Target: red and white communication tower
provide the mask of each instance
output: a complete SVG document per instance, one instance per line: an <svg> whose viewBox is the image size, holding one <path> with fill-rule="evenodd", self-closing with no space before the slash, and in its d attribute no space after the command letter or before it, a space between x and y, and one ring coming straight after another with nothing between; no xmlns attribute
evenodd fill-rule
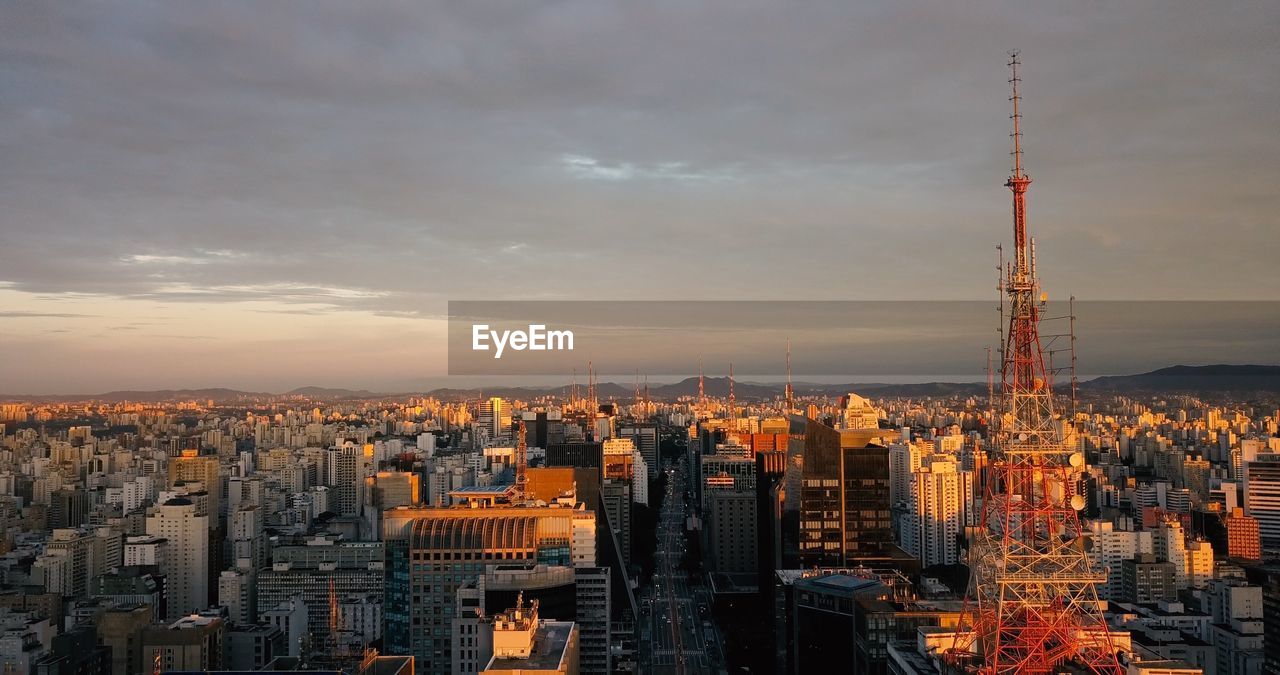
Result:
<svg viewBox="0 0 1280 675"><path fill-rule="evenodd" d="M1097 596L1097 587L1106 578L1090 564L1078 514L1086 502L1075 490L1085 459L1065 442L1064 424L1055 414L1051 384L1038 329L1044 303L1036 275L1034 242L1027 237L1025 198L1031 179L1022 168L1018 52L1011 53L1013 171L1006 184L1013 194L1015 260L1004 271L1009 304L1008 324L1001 356L999 399L984 499L983 524L968 553L972 581L953 656L985 673L1049 673L1069 670L1104 673L1122 673Z"/></svg>

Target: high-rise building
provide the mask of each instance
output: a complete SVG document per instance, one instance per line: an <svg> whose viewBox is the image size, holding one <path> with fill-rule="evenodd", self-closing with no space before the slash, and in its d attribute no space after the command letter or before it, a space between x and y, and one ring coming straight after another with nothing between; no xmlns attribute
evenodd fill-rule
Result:
<svg viewBox="0 0 1280 675"><path fill-rule="evenodd" d="M958 558L959 538L965 525L967 509L972 506L970 473L958 471L954 459L938 457L932 460L912 474L911 487L908 496L906 513L902 517L900 532L903 549L918 558L924 567L955 564Z"/></svg>
<svg viewBox="0 0 1280 675"><path fill-rule="evenodd" d="M384 609L384 651L391 654L415 656L417 671L440 675L452 672L452 625L458 588L476 577L486 565L513 562L528 562L577 567L595 567L595 541L574 536L577 529L595 531L595 512L569 498L546 506L513 506L477 501L455 508L398 508L385 513L383 529L387 560Z"/></svg>
<svg viewBox="0 0 1280 675"><path fill-rule="evenodd" d="M610 624L612 613L610 568L606 567L579 567L575 569L576 612L575 621L580 629L580 649L579 653L580 671L584 675L605 675L611 672L611 653Z"/></svg>
<svg viewBox="0 0 1280 675"><path fill-rule="evenodd" d="M711 455L702 457L702 472L704 483L702 502L705 548L704 560L711 571L726 574L756 574L758 564L756 472L756 459L737 455Z"/></svg>
<svg viewBox="0 0 1280 675"><path fill-rule="evenodd" d="M1265 547L1280 547L1280 455L1266 454L1245 463L1243 491L1246 514L1257 520L1261 542Z"/></svg>
<svg viewBox="0 0 1280 675"><path fill-rule="evenodd" d="M890 504L894 507L905 506L910 498L912 487L913 474L921 469L921 452L919 447L908 442L892 444L889 451L890 463Z"/></svg>
<svg viewBox="0 0 1280 675"><path fill-rule="evenodd" d="M1179 520L1172 518L1166 518L1153 531L1153 546L1157 560L1166 561L1172 564L1174 572L1176 589L1182 589L1188 586L1187 576L1188 570L1186 552L1186 538Z"/></svg>
<svg viewBox="0 0 1280 675"><path fill-rule="evenodd" d="M1122 595L1127 602L1142 604L1152 604L1162 601L1172 601L1176 599L1175 570L1173 563L1158 561L1154 555L1144 553L1122 563Z"/></svg>
<svg viewBox="0 0 1280 675"><path fill-rule="evenodd" d="M758 452L755 458L756 508L757 586L763 608L771 608L773 602L776 571L782 567L784 542L782 525L785 506L785 483L787 467L787 451Z"/></svg>
<svg viewBox="0 0 1280 675"><path fill-rule="evenodd" d="M1092 543L1089 553L1091 565L1107 574L1107 582L1098 585L1098 594L1100 598L1119 601L1124 598L1122 571L1123 562L1134 558L1140 554L1154 554L1153 534L1149 531L1127 531L1115 530L1113 522L1090 522L1090 539Z"/></svg>
<svg viewBox="0 0 1280 675"><path fill-rule="evenodd" d="M247 505L232 511L229 518L228 539L231 545L231 564L242 565L247 569L255 571L265 566L269 559L265 531L265 520L264 508L254 505Z"/></svg>
<svg viewBox="0 0 1280 675"><path fill-rule="evenodd" d="M643 459L648 473L647 478L652 479L656 477L659 466L659 459L658 455L659 443L656 426L649 424L634 424L622 427L619 437L631 439Z"/></svg>
<svg viewBox="0 0 1280 675"><path fill-rule="evenodd" d="M546 455L546 467L552 467L601 468L603 464L602 453L602 444L597 442L573 441L573 442L552 443L548 445Z"/></svg>
<svg viewBox="0 0 1280 675"><path fill-rule="evenodd" d="M76 488L54 490L49 494L48 527L52 529L79 527L87 522L91 504L90 496L85 489Z"/></svg>
<svg viewBox="0 0 1280 675"><path fill-rule="evenodd" d="M144 664L158 663L160 672L184 671L216 671L224 668L226 623L217 616L189 615L176 620L166 625L148 626L141 631L141 648Z"/></svg>
<svg viewBox="0 0 1280 675"><path fill-rule="evenodd" d="M260 614L293 600L304 604L307 623L303 630L315 636L327 635L330 618L330 588L339 599L382 594L384 581L384 546L378 542L347 542L328 537L314 537L279 543L271 549L271 566L258 572L256 606Z"/></svg>
<svg viewBox="0 0 1280 675"><path fill-rule="evenodd" d="M481 401L476 419L476 427L486 435L492 441L508 434L511 424L511 411L506 401L498 397L492 397L486 400Z"/></svg>
<svg viewBox="0 0 1280 675"><path fill-rule="evenodd" d="M493 613L497 608L537 602L541 618L577 623L581 632L580 669L582 673L609 674L609 576L607 568L576 568L528 563L488 565L476 579L460 588L457 594L457 609L452 624L454 675L478 672L493 656L492 635Z"/></svg>
<svg viewBox="0 0 1280 675"><path fill-rule="evenodd" d="M132 675L143 671L143 655L140 638L144 628L152 624L153 616L152 606L144 605L108 607L94 620L99 643L111 649L111 675ZM151 665L152 661L147 661L147 666Z"/></svg>
<svg viewBox="0 0 1280 675"><path fill-rule="evenodd" d="M903 564L905 555L894 543L889 497L889 467L888 448L881 442L898 436L898 431L872 428L836 429L811 419L805 426L803 479L800 500L800 529L799 556L802 567L844 567L875 563L879 565ZM857 417L859 424L869 424L869 415Z"/></svg>
<svg viewBox="0 0 1280 675"><path fill-rule="evenodd" d="M1229 516L1222 518L1227 531L1228 551L1229 557L1247 560L1257 560L1261 558L1262 550L1260 525L1257 519L1246 515L1243 508L1233 508Z"/></svg>
<svg viewBox="0 0 1280 675"><path fill-rule="evenodd" d="M1215 556L1211 543L1203 539L1197 539L1188 543L1186 551L1187 569L1187 582L1193 588L1202 588L1213 577Z"/></svg>
<svg viewBox="0 0 1280 675"><path fill-rule="evenodd" d="M1261 672L1265 657L1265 640L1264 625L1265 605L1263 588L1249 584L1243 579L1228 578L1211 580L1203 593L1204 603L1211 620L1210 641L1216 652L1216 675L1254 675Z"/></svg>
<svg viewBox="0 0 1280 675"><path fill-rule="evenodd" d="M218 579L217 592L217 605L227 608L230 621L236 625L251 625L256 618L256 609L253 596L254 586L252 572L248 570L233 569L222 571Z"/></svg>
<svg viewBox="0 0 1280 675"><path fill-rule="evenodd" d="M174 620L191 613L201 611L210 606L210 583L209 516L193 497L200 495L174 497L151 509L146 522L147 534L167 540L165 559L161 568L167 579L168 593L167 619Z"/></svg>
<svg viewBox="0 0 1280 675"><path fill-rule="evenodd" d="M45 555L54 555L66 558L69 575L62 586L61 591L63 595L80 597L88 595L90 591L90 583L94 577L105 571L100 560L95 560L94 547L95 538L92 532L79 529L54 529L51 538L45 548Z"/></svg>
<svg viewBox="0 0 1280 675"><path fill-rule="evenodd" d="M872 430L878 429L880 413L867 399L849 392L842 417L843 429Z"/></svg>
<svg viewBox="0 0 1280 675"><path fill-rule="evenodd" d="M335 498L331 508L338 516L359 516L362 511L365 482L362 467L366 463L362 461L363 450L349 443L341 447L332 448L328 451L327 466L328 475L326 483L332 490Z"/></svg>
<svg viewBox="0 0 1280 675"><path fill-rule="evenodd" d="M180 455L169 460L168 467L168 481L171 488L179 482L198 482L208 495L209 505L208 509L209 521L208 526L211 530L217 527L222 513L222 485L219 460L217 456L200 455L197 449L182 450Z"/></svg>

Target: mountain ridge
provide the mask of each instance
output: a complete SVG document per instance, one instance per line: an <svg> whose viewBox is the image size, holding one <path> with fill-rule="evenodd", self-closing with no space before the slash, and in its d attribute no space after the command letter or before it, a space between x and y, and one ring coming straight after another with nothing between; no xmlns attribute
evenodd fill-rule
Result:
<svg viewBox="0 0 1280 675"><path fill-rule="evenodd" d="M211 399L218 402L234 402L297 397L319 400L362 400L430 396L453 399L475 398L482 395L509 398L531 398L550 395L568 396L570 387L566 385L543 387L441 387L423 391L389 392L308 385L280 393L247 391L223 387L146 390L116 390L94 394L0 395L0 400L44 402L95 401L114 403L127 401L152 402ZM1232 364L1213 364L1201 366L1176 365L1133 375L1103 376L1080 382L1080 388L1087 391L1172 390L1229 391L1280 391L1280 365ZM797 395L838 395L851 391L874 396L975 395L986 393L986 382L932 382L901 384L867 382L840 384L799 383L794 385ZM665 400L698 395L697 376L671 383L648 385L649 397ZM734 395L742 401L782 396L784 385L738 381L734 383ZM635 396L634 385L605 382L597 384L597 398L603 400L629 400ZM703 379L705 395L722 398L728 395L728 377L707 377ZM579 396L586 396L586 385L578 385Z"/></svg>

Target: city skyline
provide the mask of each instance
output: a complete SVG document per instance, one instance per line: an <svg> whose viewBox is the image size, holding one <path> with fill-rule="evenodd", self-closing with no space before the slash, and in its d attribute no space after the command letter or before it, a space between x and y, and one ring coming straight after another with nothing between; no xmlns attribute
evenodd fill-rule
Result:
<svg viewBox="0 0 1280 675"><path fill-rule="evenodd" d="M0 193L8 206L0 278L4 394L224 385L275 390L310 384L405 390L443 375L446 299L664 298L779 299L810 297L995 300L993 245L1007 239L1003 45L1011 39L1028 47L1027 163L1037 183L1033 216L1049 293L1091 299L1272 299L1280 286L1266 255L1275 232L1275 90L1261 85L1280 62L1271 32L1278 10L1262 3L1220 9L1191 4L1034 8L1014 14L983 8L834 6L808 13L709 5L652 12L636 7L568 3L509 13L454 6L351 9L324 5L305 15L247 5L77 8L15 5L0 10L0 107L7 119Z"/></svg>

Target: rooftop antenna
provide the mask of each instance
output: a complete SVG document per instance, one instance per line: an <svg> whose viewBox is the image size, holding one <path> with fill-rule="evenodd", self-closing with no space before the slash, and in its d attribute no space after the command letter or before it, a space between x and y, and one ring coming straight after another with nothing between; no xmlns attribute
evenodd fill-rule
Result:
<svg viewBox="0 0 1280 675"><path fill-rule="evenodd" d="M994 405L994 374L992 362L992 351L990 346L985 347L987 361L986 366L988 402L988 409Z"/></svg>
<svg viewBox="0 0 1280 675"><path fill-rule="evenodd" d="M791 359L791 341L789 336L786 341L786 375L785 398L785 404L788 412L794 410L794 393L792 384Z"/></svg>
<svg viewBox="0 0 1280 675"><path fill-rule="evenodd" d="M572 370L570 393L570 409L572 410L577 409L579 402L579 394L576 376L576 366Z"/></svg>
<svg viewBox="0 0 1280 675"><path fill-rule="evenodd" d="M527 480L527 450L525 422L522 415L517 426L517 435L514 460L516 473L515 490L516 501L524 502L526 498Z"/></svg>
<svg viewBox="0 0 1280 675"><path fill-rule="evenodd" d="M588 402L590 406L589 414L593 416L598 410L596 382L596 377L592 361L588 361Z"/></svg>
<svg viewBox="0 0 1280 675"><path fill-rule="evenodd" d="M644 376L643 403L643 412L645 419L648 419L650 415L650 405L651 405L647 372Z"/></svg>
<svg viewBox="0 0 1280 675"><path fill-rule="evenodd" d="M734 386L734 376L733 363L729 362L729 368L728 383L729 387L728 396L729 418L731 420L736 420L736 402Z"/></svg>
<svg viewBox="0 0 1280 675"><path fill-rule="evenodd" d="M698 405L700 410L705 410L705 398L704 375L702 359L701 355L699 355L698 364L698 370L699 374L698 379Z"/></svg>
<svg viewBox="0 0 1280 675"><path fill-rule="evenodd" d="M1078 380L1077 375L1076 332L1075 328L1076 316L1074 309L1075 297L1069 295L1069 333L1071 380L1071 402L1072 418L1074 419L1077 409Z"/></svg>

